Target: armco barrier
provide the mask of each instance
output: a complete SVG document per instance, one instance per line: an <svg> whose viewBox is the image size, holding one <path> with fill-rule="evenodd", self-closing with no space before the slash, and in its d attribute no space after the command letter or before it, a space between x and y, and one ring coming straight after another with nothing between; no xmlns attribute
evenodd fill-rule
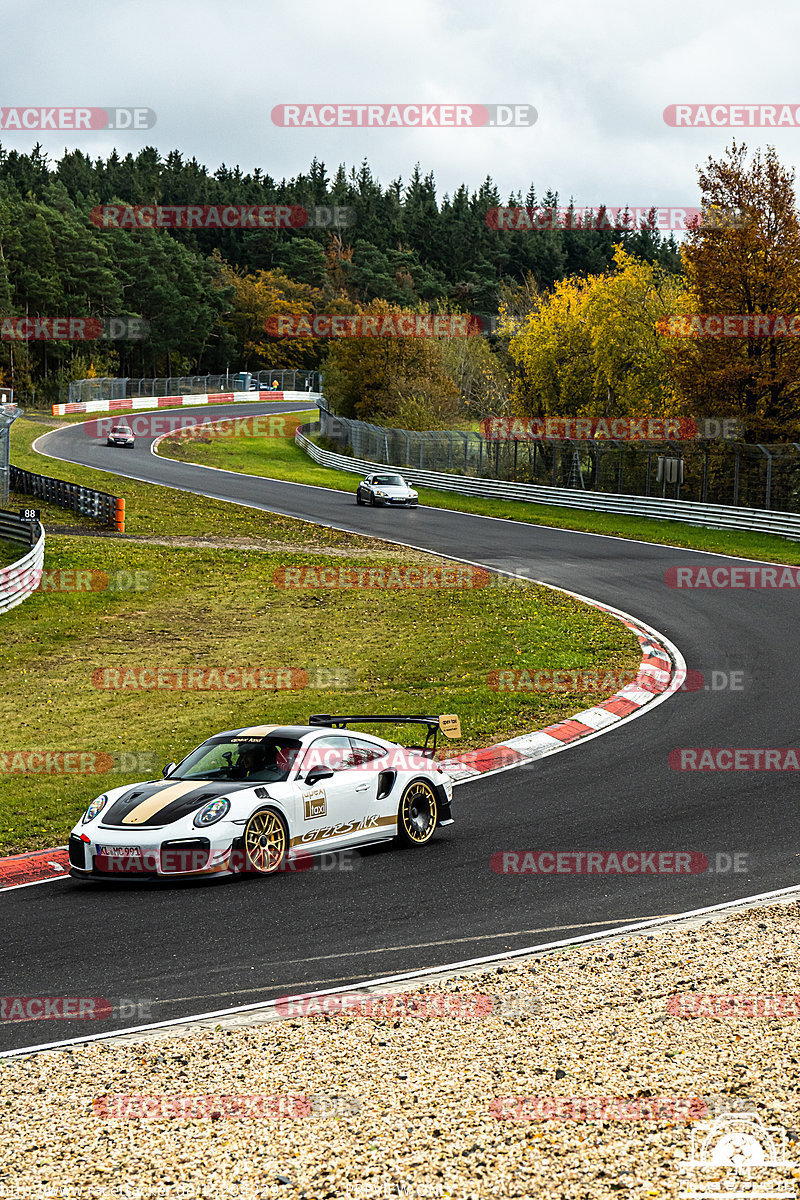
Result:
<svg viewBox="0 0 800 1200"><path fill-rule="evenodd" d="M10 489L17 493L30 496L73 511L80 515L97 520L124 533L125 504L123 499L79 485L20 469L11 465Z"/></svg>
<svg viewBox="0 0 800 1200"><path fill-rule="evenodd" d="M308 402L309 406L315 406L320 393L305 391L276 391L210 393L103 400L56 404L52 406L52 414L56 416L94 412L114 412L147 411L159 408L189 407L226 404L287 402L291 404Z"/></svg>
<svg viewBox="0 0 800 1200"><path fill-rule="evenodd" d="M321 449L304 436L316 426L307 424L296 429L295 442L318 464L361 475L374 471L395 470L410 477L415 484L471 496L519 501L592 511L644 517L684 523L709 528L734 529L775 534L786 538L800 540L800 515L782 512L657 498L603 493L490 480L397 466L360 459Z"/></svg>
<svg viewBox="0 0 800 1200"><path fill-rule="evenodd" d="M31 547L23 557L7 567L0 569L0 613L6 612L20 604L35 590L41 578L44 560L45 534L41 524L11 512L0 511L0 539Z"/></svg>

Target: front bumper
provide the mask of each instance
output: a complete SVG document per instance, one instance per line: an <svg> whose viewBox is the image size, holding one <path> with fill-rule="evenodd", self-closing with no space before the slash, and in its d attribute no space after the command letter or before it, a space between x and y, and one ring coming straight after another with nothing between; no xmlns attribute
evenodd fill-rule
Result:
<svg viewBox="0 0 800 1200"><path fill-rule="evenodd" d="M69 839L70 874L77 878L101 878L112 879L170 877L168 878L232 874L242 867L233 849L233 835L212 841L209 837L173 837L158 839L141 839L139 843L128 843L113 830L99 832L99 839L84 841L82 836L74 834Z"/></svg>

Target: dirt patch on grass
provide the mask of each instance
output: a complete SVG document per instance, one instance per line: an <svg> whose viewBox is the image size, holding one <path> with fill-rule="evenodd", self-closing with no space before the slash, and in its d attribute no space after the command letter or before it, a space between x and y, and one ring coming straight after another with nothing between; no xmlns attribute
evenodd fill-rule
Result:
<svg viewBox="0 0 800 1200"><path fill-rule="evenodd" d="M234 537L224 538L212 536L200 537L125 535L109 529L87 529L82 526L45 526L46 534L107 538L134 543L192 549L212 549L253 550L272 553L325 554L333 557L356 558L374 558L377 552L382 557L406 562L441 563L452 561L443 556L414 550L373 539L361 539L363 546L336 547L271 541L263 538Z"/></svg>

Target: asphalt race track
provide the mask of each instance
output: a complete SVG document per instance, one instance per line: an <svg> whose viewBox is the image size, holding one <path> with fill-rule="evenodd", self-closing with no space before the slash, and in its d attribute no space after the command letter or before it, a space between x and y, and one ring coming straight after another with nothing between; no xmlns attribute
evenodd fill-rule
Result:
<svg viewBox="0 0 800 1200"><path fill-rule="evenodd" d="M743 689L679 693L633 721L531 766L468 782L455 790L453 825L422 853L383 849L357 857L352 870L320 871L262 879L157 885L85 884L69 879L7 891L0 896L4 945L2 994L127 998L151 1000L151 1021L164 1021L310 989L343 987L369 978L497 953L639 919L696 908L796 884L800 842L797 777L790 772L677 772L668 765L668 752L677 747L785 747L795 745L800 683L794 663L798 599L792 590L675 590L663 582L670 565L726 565L730 560L664 547L423 508L406 512L356 507L353 494L240 476L151 456L148 439L138 439L135 451L108 449L75 425L49 433L39 447L57 458L362 533L521 573L619 607L659 629L681 649L689 668L705 673L743 671ZM491 854L504 849L692 850L747 855L747 872L690 875L495 875L489 868ZM128 1020L0 1023L0 1049L38 1044L141 1023ZM243 406L247 414L288 410L284 403ZM209 418L240 411L228 406L195 410ZM297 716L304 721L314 702L299 697ZM42 459L42 472L59 474L54 465ZM213 731L197 729L197 742Z"/></svg>

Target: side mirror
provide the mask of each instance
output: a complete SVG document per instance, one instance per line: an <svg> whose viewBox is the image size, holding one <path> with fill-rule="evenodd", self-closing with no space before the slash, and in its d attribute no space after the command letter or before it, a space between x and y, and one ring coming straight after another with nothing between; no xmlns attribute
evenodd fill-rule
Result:
<svg viewBox="0 0 800 1200"><path fill-rule="evenodd" d="M311 768L304 781L308 785L312 785L324 779L332 778L334 774L332 770L324 766L319 766Z"/></svg>
<svg viewBox="0 0 800 1200"><path fill-rule="evenodd" d="M175 769L177 764L174 762L172 762L163 768L162 775L163 778L168 778Z"/></svg>

